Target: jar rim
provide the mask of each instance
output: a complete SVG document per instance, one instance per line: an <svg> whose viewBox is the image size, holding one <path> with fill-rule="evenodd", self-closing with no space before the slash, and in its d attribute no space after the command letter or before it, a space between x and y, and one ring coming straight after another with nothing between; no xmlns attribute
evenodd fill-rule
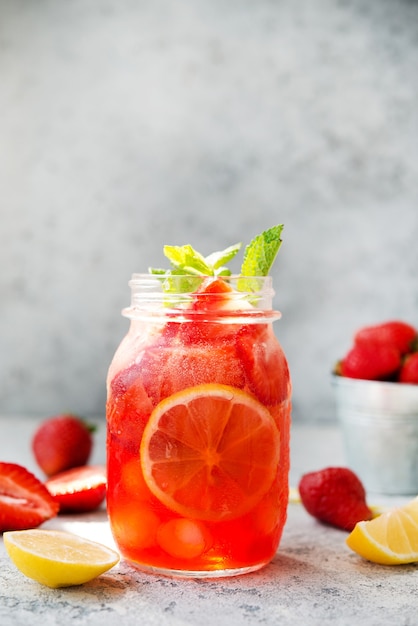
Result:
<svg viewBox="0 0 418 626"><path fill-rule="evenodd" d="M225 276L189 275L133 273L129 282L131 289L131 306L123 309L122 314L130 318L143 318L150 315L154 318L159 315L165 317L169 316L181 321L207 317L208 311L211 307L192 305L200 300L204 303L212 298L213 302L225 299L224 305L212 307L211 314L211 318L218 317L224 324L229 319L238 317L247 319L256 318L270 321L281 317L280 312L272 310L272 301L274 294L271 276L245 276L234 274ZM222 289L218 291L198 291L204 281L216 281L220 279L232 288L228 290Z"/></svg>
<svg viewBox="0 0 418 626"><path fill-rule="evenodd" d="M191 277L205 279L223 279L227 280L230 279L234 280L242 278L242 279L247 278L247 279L254 278L267 282L272 282L272 275L266 275L248 276L240 274L234 274L234 273L225 275L221 274L215 275L210 275L194 273L186 274L176 274L168 272L164 273L163 271L159 273L134 272L131 276L131 280L145 280L160 279L165 277L178 278L178 279Z"/></svg>

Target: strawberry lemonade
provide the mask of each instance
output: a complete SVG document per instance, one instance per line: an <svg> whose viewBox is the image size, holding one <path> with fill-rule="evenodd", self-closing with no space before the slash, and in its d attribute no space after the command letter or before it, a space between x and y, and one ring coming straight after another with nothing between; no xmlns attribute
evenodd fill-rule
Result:
<svg viewBox="0 0 418 626"><path fill-rule="evenodd" d="M162 574L193 577L227 576L256 570L270 561L277 550L285 521L288 499L290 404L291 385L286 358L273 332L272 322L281 316L271 308L272 284L270 276L231 275L221 263L236 253L235 247L205 258L188 246L165 250L173 269L131 277L132 305L123 312L131 320L129 331L119 347L109 368L107 409L108 511L113 535L123 557L141 569ZM270 257L274 257L279 245L277 229L269 239L263 232L262 250L271 242ZM254 252L249 244L242 268Z"/></svg>

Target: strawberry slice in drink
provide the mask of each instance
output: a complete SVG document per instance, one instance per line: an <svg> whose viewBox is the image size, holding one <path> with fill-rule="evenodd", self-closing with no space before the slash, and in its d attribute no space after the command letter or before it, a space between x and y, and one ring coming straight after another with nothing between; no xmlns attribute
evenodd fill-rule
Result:
<svg viewBox="0 0 418 626"><path fill-rule="evenodd" d="M206 383L214 383L225 384L236 387L242 387L244 383L244 376L240 361L237 357L235 349L235 342L225 340L217 342L201 341L191 345L179 342L177 346L168 347L164 350L151 348L145 351L139 365L140 371L139 375L146 393L154 406L163 399L185 388ZM188 328L194 326L193 322L187 324Z"/></svg>
<svg viewBox="0 0 418 626"><path fill-rule="evenodd" d="M210 322L211 318L219 320L219 312L224 309L227 315L226 303L232 300L227 296L232 292L231 287L222 280L211 277L202 282L201 286L193 295L193 301L189 309L184 310L181 323L171 322L165 324L157 338L138 354L135 362L117 374L110 383L111 399L108 406L112 422L117 413L122 414L125 422L127 412L143 416L150 412L144 393L148 400L154 407L163 399L184 388L212 382L241 388L244 383L244 376L240 360L236 353L236 324ZM219 294L215 306L208 306L213 294Z"/></svg>
<svg viewBox="0 0 418 626"><path fill-rule="evenodd" d="M213 277L205 277L200 286L193 294L193 300L189 309L185 311L186 323L180 324L180 336L184 344L193 344L205 342L220 341L226 337L233 335L236 331L235 326L227 323L228 312L235 308L234 300L230 295L234 293L232 288L224 279ZM225 323L219 323L223 315L225 315Z"/></svg>
<svg viewBox="0 0 418 626"><path fill-rule="evenodd" d="M209 277L204 279L201 285L193 294L195 299L191 308L195 311L203 311L214 310L218 312L223 309L228 308L228 304L231 300L230 296L233 291L231 286L223 279L219 278Z"/></svg>
<svg viewBox="0 0 418 626"><path fill-rule="evenodd" d="M107 424L109 437L114 437L127 449L133 454L137 453L137 442L141 439L144 428L153 407L150 399L141 381L141 367L136 363L116 375L110 387L111 393L107 402Z"/></svg>
<svg viewBox="0 0 418 626"><path fill-rule="evenodd" d="M269 325L259 324L261 325L244 325L237 334L236 343L237 352L242 364L248 387L262 403L269 406L278 404L290 396L290 377L287 362L283 351L274 338L273 331Z"/></svg>
<svg viewBox="0 0 418 626"><path fill-rule="evenodd" d="M12 463L0 462L0 532L11 530L23 530L37 527L45 521L57 515L59 507L45 486L36 476L20 465Z"/></svg>

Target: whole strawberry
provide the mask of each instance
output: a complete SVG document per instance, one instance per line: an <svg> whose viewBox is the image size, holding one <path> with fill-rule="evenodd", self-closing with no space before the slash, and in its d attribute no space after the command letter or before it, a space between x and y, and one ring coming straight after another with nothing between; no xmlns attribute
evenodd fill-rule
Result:
<svg viewBox="0 0 418 626"><path fill-rule="evenodd" d="M413 326L404 322L398 320L394 320L371 326L365 327L357 331L354 337L354 342L356 345L375 344L388 346L392 346L398 350L403 355L414 349L416 345L418 332Z"/></svg>
<svg viewBox="0 0 418 626"><path fill-rule="evenodd" d="M307 511L314 517L323 522L350 532L359 521L371 519L373 514L366 502L365 490L361 481L353 471L344 467L330 467L303 475L299 483L299 492L302 503Z"/></svg>
<svg viewBox="0 0 418 626"><path fill-rule="evenodd" d="M351 378L367 380L390 380L395 378L397 373L401 366L401 354L399 350L391 345L367 343L354 345L337 366L336 372L342 376Z"/></svg>
<svg viewBox="0 0 418 626"><path fill-rule="evenodd" d="M418 352L415 352L406 356L399 373L398 382L402 383L413 384L418 384Z"/></svg>
<svg viewBox="0 0 418 626"><path fill-rule="evenodd" d="M78 416L71 414L62 414L47 419L40 424L32 439L32 449L37 463L47 476L52 476L62 471L86 464L91 454L93 443L92 433L95 428L88 425Z"/></svg>

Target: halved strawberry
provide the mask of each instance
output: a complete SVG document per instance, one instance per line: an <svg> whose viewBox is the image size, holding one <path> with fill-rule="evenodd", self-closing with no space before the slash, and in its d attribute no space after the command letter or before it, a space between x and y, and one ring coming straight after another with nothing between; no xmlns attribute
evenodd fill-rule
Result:
<svg viewBox="0 0 418 626"><path fill-rule="evenodd" d="M237 352L242 364L248 386L261 402L267 405L275 405L289 397L290 393L290 379L288 365L284 354L280 346L275 339L271 327L267 325L244 325L237 334L236 345Z"/></svg>
<svg viewBox="0 0 418 626"><path fill-rule="evenodd" d="M94 510L98 508L104 500L106 493L107 480L105 467L100 465L78 467L62 472L47 480L45 485L55 502L59 507L59 512L86 512Z"/></svg>
<svg viewBox="0 0 418 626"><path fill-rule="evenodd" d="M12 530L23 530L37 527L45 521L56 516L59 507L41 481L24 467L19 464L0 462L0 532Z"/></svg>

